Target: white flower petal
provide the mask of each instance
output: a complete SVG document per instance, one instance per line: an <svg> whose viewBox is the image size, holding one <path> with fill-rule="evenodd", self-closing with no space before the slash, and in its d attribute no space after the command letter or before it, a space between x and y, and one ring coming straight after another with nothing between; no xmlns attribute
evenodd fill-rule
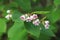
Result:
<svg viewBox="0 0 60 40"><path fill-rule="evenodd" d="M11 13L9 16L12 17Z"/></svg>
<svg viewBox="0 0 60 40"><path fill-rule="evenodd" d="M7 10L7 13L10 13L11 11L12 10Z"/></svg>
<svg viewBox="0 0 60 40"><path fill-rule="evenodd" d="M49 24L49 21L45 21L45 24Z"/></svg>
<svg viewBox="0 0 60 40"><path fill-rule="evenodd" d="M11 16L7 15L4 17L8 20L11 18L9 17Z"/></svg>
<svg viewBox="0 0 60 40"><path fill-rule="evenodd" d="M30 16L30 19L33 20L33 16Z"/></svg>

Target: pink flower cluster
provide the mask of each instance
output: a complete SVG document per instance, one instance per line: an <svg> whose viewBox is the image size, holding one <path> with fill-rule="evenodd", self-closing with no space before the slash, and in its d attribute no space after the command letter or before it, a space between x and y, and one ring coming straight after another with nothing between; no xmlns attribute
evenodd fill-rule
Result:
<svg viewBox="0 0 60 40"><path fill-rule="evenodd" d="M41 22L39 20L37 15L36 14L30 15L27 14L20 16L20 19L27 22L31 22L36 26L38 26ZM49 29L49 25L50 27L49 22L50 21L44 21L44 25L45 29ZM42 29L41 27L40 29Z"/></svg>
<svg viewBox="0 0 60 40"><path fill-rule="evenodd" d="M27 14L20 16L20 19L27 22L31 22L35 25L39 25L40 23L40 22L37 15L36 14L30 15Z"/></svg>

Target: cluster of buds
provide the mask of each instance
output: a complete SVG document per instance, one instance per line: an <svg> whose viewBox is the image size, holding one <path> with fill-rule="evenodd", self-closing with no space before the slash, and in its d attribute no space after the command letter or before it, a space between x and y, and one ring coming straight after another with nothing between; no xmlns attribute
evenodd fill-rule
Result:
<svg viewBox="0 0 60 40"><path fill-rule="evenodd" d="M27 22L31 22L35 25L37 26L41 23L40 22L37 15L36 14L28 15L30 14L26 14L21 16L20 15L20 19Z"/></svg>
<svg viewBox="0 0 60 40"><path fill-rule="evenodd" d="M36 14L28 15L30 14L26 14L21 16L20 15L20 19L27 22L31 22L36 26L38 26L41 22L39 20L37 15ZM49 25L50 27L49 22L50 21L44 21L44 24L43 24L45 28L45 29L49 29ZM42 29L41 27L40 29Z"/></svg>
<svg viewBox="0 0 60 40"><path fill-rule="evenodd" d="M7 20L11 20L9 19L12 18L11 10L7 10L7 14L8 13L5 17Z"/></svg>

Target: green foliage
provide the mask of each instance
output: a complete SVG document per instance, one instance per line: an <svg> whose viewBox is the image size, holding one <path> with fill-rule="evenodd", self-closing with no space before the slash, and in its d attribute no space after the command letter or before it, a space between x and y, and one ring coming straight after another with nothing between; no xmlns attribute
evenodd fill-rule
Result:
<svg viewBox="0 0 60 40"><path fill-rule="evenodd" d="M0 36L4 33L6 32L6 20L1 18L0 19Z"/></svg>
<svg viewBox="0 0 60 40"><path fill-rule="evenodd" d="M34 39L34 40L50 40L51 39L51 37L56 37L55 33L57 32L57 27L56 27L56 24L55 24L57 21L60 20L60 6L59 5L60 5L60 0L54 0L52 4L51 0L47 0L46 4L44 4L45 3L45 1L41 1L41 0L6 0L6 1L3 0L0 0L0 3L1 5L0 5L0 36L2 36L2 34L7 32L8 38L7 38L8 40L28 40L31 39L31 40ZM25 22L25 21L23 21L20 18L21 15L28 14L29 16L30 14L27 13L31 13L31 14L38 14L38 18L40 19L40 22L41 22L40 25L36 26L32 24L32 22ZM10 20L7 20L5 18L6 15L8 15L8 13L6 12L7 10L11 9L11 14L12 14L12 17L11 20L14 22L13 26L9 28L8 30L6 30L7 29L7 26L9 23L7 24L7 21L10 21ZM49 26L49 29L45 29L44 23L43 22L46 20L49 20L50 21L50 26ZM6 4L3 3L8 2ZM41 27L41 30L40 30ZM32 37L32 38L29 38ZM32 1L34 1L32 2ZM53 4L53 3L55 3ZM41 24L41 23L43 23ZM40 3L41 2L41 3ZM45 5L45 6L44 6ZM34 20L33 20L34 21ZM7 31L8 31L8 32ZM59 40L60 40L60 39Z"/></svg>
<svg viewBox="0 0 60 40"><path fill-rule="evenodd" d="M25 22L25 27L28 32L29 33L34 36L37 37L39 37L40 33L40 26L36 26L31 23Z"/></svg>
<svg viewBox="0 0 60 40"><path fill-rule="evenodd" d="M0 9L2 12L5 7L4 5L3 5L2 6L1 4Z"/></svg>
<svg viewBox="0 0 60 40"><path fill-rule="evenodd" d="M41 23L40 27L42 28L41 33L45 34L47 36L52 37L53 36L54 37L55 36L54 32L50 29L45 29L43 25Z"/></svg>
<svg viewBox="0 0 60 40"><path fill-rule="evenodd" d="M50 24L50 30L52 30L55 34L57 32L57 28L56 25L52 24L51 26Z"/></svg>
<svg viewBox="0 0 60 40"><path fill-rule="evenodd" d="M20 20L20 16L23 14L19 12L20 11L14 10L12 13L12 17L13 15L12 20L15 21L19 21Z"/></svg>
<svg viewBox="0 0 60 40"><path fill-rule="evenodd" d="M45 34L41 31L40 36L38 40L50 40L50 37Z"/></svg>
<svg viewBox="0 0 60 40"><path fill-rule="evenodd" d="M13 26L12 26L8 32L8 34L9 40L23 40L27 39L27 33L24 27L24 23L20 20L19 22L15 22Z"/></svg>
<svg viewBox="0 0 60 40"><path fill-rule="evenodd" d="M55 23L56 21L60 19L60 8L58 7L57 7L51 11L50 14L47 14L47 18L52 22L50 23Z"/></svg>
<svg viewBox="0 0 60 40"><path fill-rule="evenodd" d="M13 9L16 9L18 6L19 5L15 2L11 2L8 6Z"/></svg>
<svg viewBox="0 0 60 40"><path fill-rule="evenodd" d="M50 12L48 11L34 11L36 12L32 12L32 14L46 14Z"/></svg>
<svg viewBox="0 0 60 40"><path fill-rule="evenodd" d="M60 0L54 0L55 5L60 5Z"/></svg>
<svg viewBox="0 0 60 40"><path fill-rule="evenodd" d="M31 5L30 0L15 0L16 3L17 1L17 3L23 10L27 12L31 11Z"/></svg>

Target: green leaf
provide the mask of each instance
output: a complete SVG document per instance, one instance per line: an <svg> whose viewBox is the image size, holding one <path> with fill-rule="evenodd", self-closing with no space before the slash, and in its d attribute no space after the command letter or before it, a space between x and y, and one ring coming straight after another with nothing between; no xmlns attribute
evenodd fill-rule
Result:
<svg viewBox="0 0 60 40"><path fill-rule="evenodd" d="M41 32L40 35L39 40L50 40L50 37Z"/></svg>
<svg viewBox="0 0 60 40"><path fill-rule="evenodd" d="M32 14L48 14L50 12L48 11L34 11L36 12L32 12Z"/></svg>
<svg viewBox="0 0 60 40"><path fill-rule="evenodd" d="M6 23L5 19L0 18L0 35L6 32Z"/></svg>
<svg viewBox="0 0 60 40"><path fill-rule="evenodd" d="M0 3L3 3L4 0L0 0Z"/></svg>
<svg viewBox="0 0 60 40"><path fill-rule="evenodd" d="M46 30L43 24L40 24L41 29L40 32L39 38L35 38L35 40L50 40L50 37L54 37L55 35L51 28L47 29ZM51 27L51 26L50 25L50 27Z"/></svg>
<svg viewBox="0 0 60 40"><path fill-rule="evenodd" d="M8 34L9 40L27 40L27 33L24 27L24 23L20 20L20 22L15 22L13 26L9 29Z"/></svg>
<svg viewBox="0 0 60 40"><path fill-rule="evenodd" d="M54 0L54 2L57 6L58 5L60 4L60 0Z"/></svg>
<svg viewBox="0 0 60 40"><path fill-rule="evenodd" d="M48 14L47 15L47 20L48 18L50 22L53 23L54 23L60 19L60 8L58 7L55 8L55 9Z"/></svg>
<svg viewBox="0 0 60 40"><path fill-rule="evenodd" d="M20 21L20 16L23 14L19 12L20 11L14 10L12 16L12 20L15 21Z"/></svg>
<svg viewBox="0 0 60 40"><path fill-rule="evenodd" d="M55 36L53 32L51 30L47 30L45 29L41 31L47 35L47 36L54 37Z"/></svg>
<svg viewBox="0 0 60 40"><path fill-rule="evenodd" d="M57 29L56 25L52 25L54 24L50 25L49 29L56 33L58 28Z"/></svg>
<svg viewBox="0 0 60 40"><path fill-rule="evenodd" d="M37 0L31 0L36 3Z"/></svg>
<svg viewBox="0 0 60 40"><path fill-rule="evenodd" d="M15 7L15 10L18 6L19 5L15 2L11 2L8 6L9 7L12 9L14 9Z"/></svg>
<svg viewBox="0 0 60 40"><path fill-rule="evenodd" d="M52 37L56 36L55 35L54 32L50 29L45 29L45 28L41 23L40 28L41 26L41 32L47 36Z"/></svg>
<svg viewBox="0 0 60 40"><path fill-rule="evenodd" d="M31 11L31 5L30 0L15 0L16 3L17 1L17 3L23 10L27 12L30 11Z"/></svg>
<svg viewBox="0 0 60 40"><path fill-rule="evenodd" d="M4 5L0 5L0 9L2 12L5 7Z"/></svg>
<svg viewBox="0 0 60 40"><path fill-rule="evenodd" d="M47 7L52 5L52 0L47 0L46 8Z"/></svg>
<svg viewBox="0 0 60 40"><path fill-rule="evenodd" d="M36 37L39 37L40 33L40 26L36 26L31 23L27 22L25 22L25 27L27 31L27 32Z"/></svg>

